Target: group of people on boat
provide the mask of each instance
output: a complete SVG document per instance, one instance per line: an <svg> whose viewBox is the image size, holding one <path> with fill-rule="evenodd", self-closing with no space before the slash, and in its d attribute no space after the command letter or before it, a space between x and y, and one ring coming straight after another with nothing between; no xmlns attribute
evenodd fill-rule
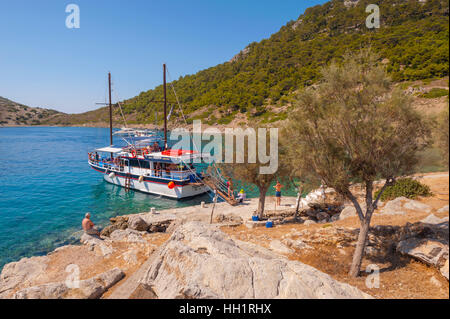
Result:
<svg viewBox="0 0 450 319"><path fill-rule="evenodd" d="M88 153L89 159L89 161L93 162L97 162L98 163L100 159L100 157L98 153L97 152L93 153L95 152L90 152Z"/></svg>
<svg viewBox="0 0 450 319"><path fill-rule="evenodd" d="M171 174L171 172L180 172L188 171L189 169L186 165L182 164L178 164L170 163L172 164L161 163L157 162L156 164L155 162L155 167L154 172L155 176L159 176L159 177L163 175L163 173L167 174Z"/></svg>

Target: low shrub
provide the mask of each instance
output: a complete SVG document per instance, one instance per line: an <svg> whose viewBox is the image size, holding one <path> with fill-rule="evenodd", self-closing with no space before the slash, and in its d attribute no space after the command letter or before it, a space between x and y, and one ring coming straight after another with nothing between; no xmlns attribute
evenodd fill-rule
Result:
<svg viewBox="0 0 450 319"><path fill-rule="evenodd" d="M386 187L386 188L380 198L382 201L391 200L403 196L411 199L415 199L419 196L430 196L431 192L429 186L423 184L416 180L409 178L404 178L396 181L394 185ZM378 196L379 192L378 190L375 194L375 198Z"/></svg>
<svg viewBox="0 0 450 319"><path fill-rule="evenodd" d="M420 97L427 98L436 98L449 95L449 91L446 89L438 88L434 88L429 91L429 92L421 94Z"/></svg>

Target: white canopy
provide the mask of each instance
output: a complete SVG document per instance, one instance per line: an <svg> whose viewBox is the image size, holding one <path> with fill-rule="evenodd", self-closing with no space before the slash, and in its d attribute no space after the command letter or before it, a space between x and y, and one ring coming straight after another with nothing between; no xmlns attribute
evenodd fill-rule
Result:
<svg viewBox="0 0 450 319"><path fill-rule="evenodd" d="M101 152L118 153L122 151L122 148L117 148L111 146L100 148L99 148L94 151Z"/></svg>

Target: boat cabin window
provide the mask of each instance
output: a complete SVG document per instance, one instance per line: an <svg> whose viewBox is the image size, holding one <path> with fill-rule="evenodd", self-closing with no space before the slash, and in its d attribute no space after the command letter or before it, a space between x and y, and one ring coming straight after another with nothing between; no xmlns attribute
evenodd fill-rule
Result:
<svg viewBox="0 0 450 319"><path fill-rule="evenodd" d="M129 159L129 164L130 166L140 168L138 167L145 169L150 169L150 162L137 159Z"/></svg>

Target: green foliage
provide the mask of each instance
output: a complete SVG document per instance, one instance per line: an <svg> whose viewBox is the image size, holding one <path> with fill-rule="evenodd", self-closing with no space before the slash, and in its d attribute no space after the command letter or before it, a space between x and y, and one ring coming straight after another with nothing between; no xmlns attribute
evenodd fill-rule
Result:
<svg viewBox="0 0 450 319"><path fill-rule="evenodd" d="M391 200L399 197L403 196L407 198L414 199L420 196L430 196L431 192L429 186L423 184L418 181L414 180L410 178L404 178L396 181L394 185L386 187L380 198L383 201ZM377 197L380 191L375 192L375 197Z"/></svg>
<svg viewBox="0 0 450 319"><path fill-rule="evenodd" d="M218 124L222 124L224 125L229 124L232 120L232 118L230 117L222 117L224 118L220 118L217 122Z"/></svg>
<svg viewBox="0 0 450 319"><path fill-rule="evenodd" d="M447 89L437 88L433 88L428 92L424 93L420 95L420 97L427 98L436 98L449 95L449 91Z"/></svg>
<svg viewBox="0 0 450 319"><path fill-rule="evenodd" d="M440 115L439 113L438 124L436 130L437 143L440 150L443 158L442 162L448 167L449 161L449 110L448 106Z"/></svg>
<svg viewBox="0 0 450 319"><path fill-rule="evenodd" d="M343 195L348 196L350 184L356 181L372 182L379 177L386 179L411 173L418 161L417 152L427 146L430 132L428 124L412 106L411 99L399 90L395 90L388 96L392 86L383 68L377 62L376 56L363 49L359 54L345 56L343 65L334 63L323 71L323 79L315 89L307 89L299 94L295 111L290 114L284 138L287 142L291 160L300 171L300 176L313 172L327 185Z"/></svg>
<svg viewBox="0 0 450 319"><path fill-rule="evenodd" d="M262 106L271 104L287 102L283 97L299 89L317 82L320 78L320 69L334 59L342 60L342 56L346 52L369 46L386 62L385 68L394 81L408 81L441 77L448 75L449 63L449 32L448 1L432 0L422 3L416 0L381 0L377 2L382 13L381 28L374 30L367 29L364 24L367 16L365 9L370 0L362 0L354 7L345 7L342 0L333 0L324 4L309 8L295 21L289 22L269 38L257 43L251 43L231 61L201 71L193 75L183 76L172 82L187 114L207 105L234 108L243 113L250 113L257 109L251 117L261 117L264 113ZM151 101L162 99L163 91L161 85L124 102L124 113L140 114L138 122L153 116L155 109L162 115L162 105ZM172 93L169 89L169 99L173 99ZM272 122L269 118L264 122Z"/></svg>

